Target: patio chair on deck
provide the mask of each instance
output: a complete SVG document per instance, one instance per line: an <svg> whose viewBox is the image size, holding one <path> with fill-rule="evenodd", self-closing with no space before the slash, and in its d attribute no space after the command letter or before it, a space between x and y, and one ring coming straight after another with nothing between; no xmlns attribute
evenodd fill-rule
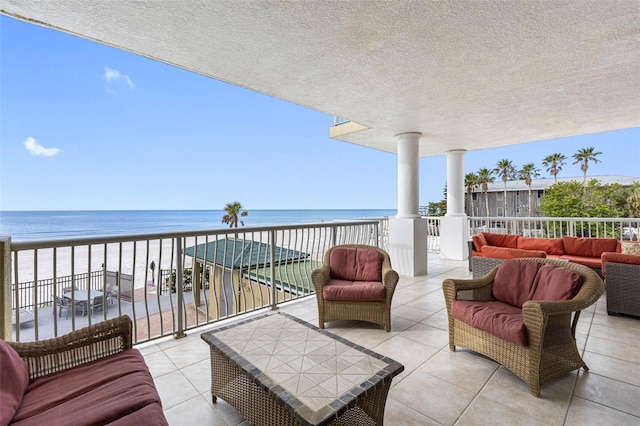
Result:
<svg viewBox="0 0 640 426"><path fill-rule="evenodd" d="M107 303L112 305L117 298L117 285L115 284L108 284L108 285L106 289L106 293Z"/></svg>
<svg viewBox="0 0 640 426"><path fill-rule="evenodd" d="M66 309L66 314L65 319L68 319L70 313L74 306L71 300L67 298L59 296L56 296L56 304L58 307L58 316L61 317L62 315L62 311ZM81 302L75 302L75 308L77 312L78 308L84 314L84 304Z"/></svg>
<svg viewBox="0 0 640 426"><path fill-rule="evenodd" d="M100 295L93 298L92 302L91 300L90 310L92 317L96 310L104 310L105 306L105 297L104 295Z"/></svg>
<svg viewBox="0 0 640 426"><path fill-rule="evenodd" d="M70 286L66 287L63 287L62 290L62 294L78 290L77 286Z"/></svg>

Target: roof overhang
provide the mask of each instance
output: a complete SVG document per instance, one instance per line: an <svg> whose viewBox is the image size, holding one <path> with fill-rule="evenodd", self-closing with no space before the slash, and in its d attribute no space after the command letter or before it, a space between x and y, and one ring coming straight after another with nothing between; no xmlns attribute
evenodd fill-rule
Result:
<svg viewBox="0 0 640 426"><path fill-rule="evenodd" d="M622 0L519 2L492 1L364 1L344 2L321 0L302 2L274 1L209 1L44 0L40 1L0 0L2 13L83 37L346 119L361 125L358 131L337 130L336 139L395 153L397 133L421 132L420 156L434 156L452 149L480 149L640 126L640 2Z"/></svg>

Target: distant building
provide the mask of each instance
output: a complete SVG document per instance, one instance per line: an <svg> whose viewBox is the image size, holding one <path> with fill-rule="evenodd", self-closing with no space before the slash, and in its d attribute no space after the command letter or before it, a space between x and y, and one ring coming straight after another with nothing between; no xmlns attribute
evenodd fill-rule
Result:
<svg viewBox="0 0 640 426"><path fill-rule="evenodd" d="M507 214L511 217L529 217L528 195L529 188L523 180L515 180L506 182ZM489 217L498 217L505 216L504 207L504 182L496 179L496 182L488 184L488 191ZM542 216L540 209L541 198L547 188L555 184L554 178L544 178L542 179L533 179L531 184L532 200L532 216ZM472 212L468 194L465 195L465 211L468 216L481 217L486 216L485 198L481 188L475 188L472 194L474 211ZM587 176L587 180L596 179L603 185L608 184L618 183L624 186L629 186L635 182L640 182L640 178L634 177L610 175L602 176ZM583 181L583 176L576 177L558 178L558 182Z"/></svg>

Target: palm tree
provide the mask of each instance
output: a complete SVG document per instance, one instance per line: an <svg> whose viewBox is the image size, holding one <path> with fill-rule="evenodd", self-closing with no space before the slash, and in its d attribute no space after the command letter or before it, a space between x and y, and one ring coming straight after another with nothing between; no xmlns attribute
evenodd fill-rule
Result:
<svg viewBox="0 0 640 426"><path fill-rule="evenodd" d="M595 158L603 152L594 152L595 147L591 147L578 150L572 157L576 160L572 163L575 164L580 163L580 168L583 172L584 176L583 181L583 189L586 189L586 179L589 162L599 163L597 162L601 161Z"/></svg>
<svg viewBox="0 0 640 426"><path fill-rule="evenodd" d="M478 177L477 185L479 185L484 195L485 201L486 213L486 217L489 217L488 190L488 183L494 182L493 171L489 169L485 168L481 168L477 173L477 179Z"/></svg>
<svg viewBox="0 0 640 426"><path fill-rule="evenodd" d="M248 212L242 210L242 206L240 202L235 201L235 202L227 204L224 209L226 214L222 218L222 223L228 224L230 228L238 228L238 221L243 227L245 223L241 220L239 220L239 217L244 217L248 215Z"/></svg>
<svg viewBox="0 0 640 426"><path fill-rule="evenodd" d="M549 155L542 160L542 165L546 167L547 171L554 177L554 183L557 183L557 174L562 170L562 166L565 164L566 156L560 153L555 153L550 155Z"/></svg>
<svg viewBox="0 0 640 426"><path fill-rule="evenodd" d="M625 200L625 208L627 216L631 218L636 218L640 217L640 183L636 182L629 187L629 194Z"/></svg>
<svg viewBox="0 0 640 426"><path fill-rule="evenodd" d="M504 216L507 217L507 180L515 177L516 172L515 168L510 160L506 159L501 159L497 164L494 170L501 178L504 184L504 198L503 196L504 204Z"/></svg>
<svg viewBox="0 0 640 426"><path fill-rule="evenodd" d="M539 175L539 169L535 167L534 163L529 163L522 166L522 168L518 171L518 175L519 179L523 180L528 187L528 201L529 217L533 217L532 210L531 184L533 178L537 178Z"/></svg>
<svg viewBox="0 0 640 426"><path fill-rule="evenodd" d="M473 189L478 188L478 176L474 173L466 173L464 182L468 196L469 196L471 211L471 217L473 217L474 211L473 194Z"/></svg>

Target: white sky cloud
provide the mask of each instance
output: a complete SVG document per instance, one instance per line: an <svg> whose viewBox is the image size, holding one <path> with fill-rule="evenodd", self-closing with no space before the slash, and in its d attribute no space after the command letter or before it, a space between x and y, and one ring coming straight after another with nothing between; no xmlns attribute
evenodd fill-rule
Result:
<svg viewBox="0 0 640 426"><path fill-rule="evenodd" d="M33 137L28 137L23 143L28 152L32 155L37 156L44 156L51 157L56 155L60 152L60 148L47 148L37 143Z"/></svg>
<svg viewBox="0 0 640 426"><path fill-rule="evenodd" d="M128 75L120 73L119 71L105 66L105 71L103 77L108 83L117 82L121 82L128 86L131 90L135 88L135 84Z"/></svg>

